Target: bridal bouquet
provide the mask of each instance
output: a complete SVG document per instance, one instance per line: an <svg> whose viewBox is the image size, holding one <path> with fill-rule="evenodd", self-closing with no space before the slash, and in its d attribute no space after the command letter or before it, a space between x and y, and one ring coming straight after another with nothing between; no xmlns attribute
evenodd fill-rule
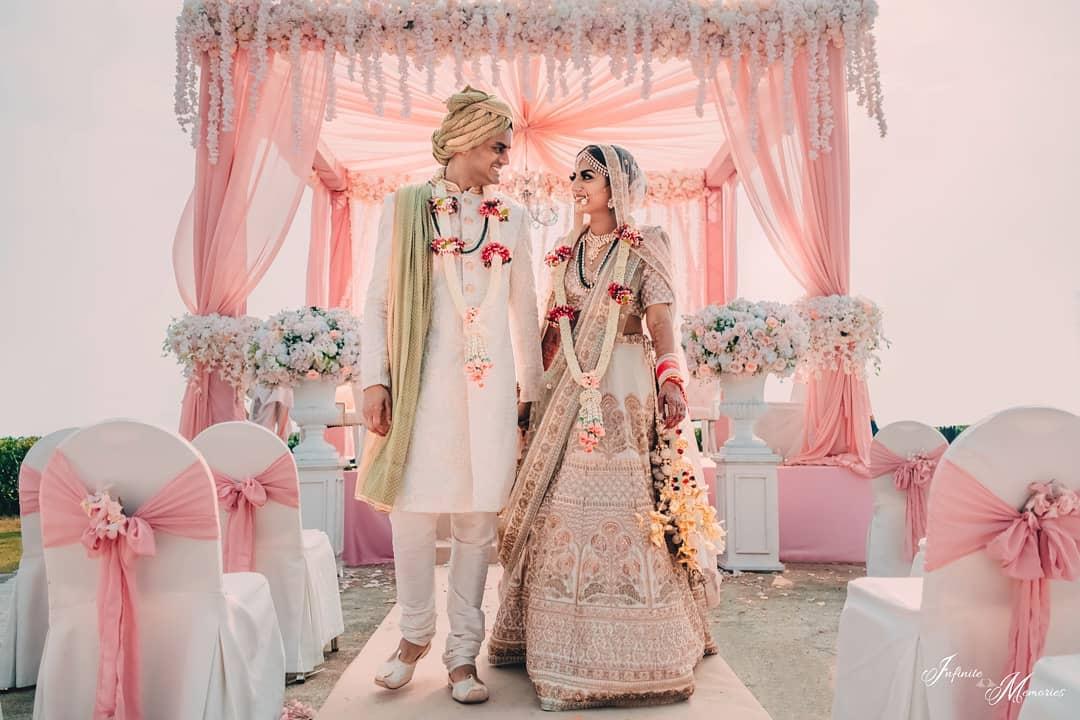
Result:
<svg viewBox="0 0 1080 720"><path fill-rule="evenodd" d="M882 333L882 313L874 303L866 299L842 295L803 298L796 306L809 328L809 345L800 365L800 375L809 376L828 370L863 376L868 364L872 364L876 374L880 369L880 359L877 353L882 344L889 345Z"/></svg>
<svg viewBox="0 0 1080 720"><path fill-rule="evenodd" d="M200 370L216 371L223 380L243 393L250 379L250 370L246 355L247 347L259 325L259 320L251 317L233 317L214 314L202 316L187 314L169 324L163 346L163 355L173 354L183 367L184 376L189 379L196 378Z"/></svg>
<svg viewBox="0 0 1080 720"><path fill-rule="evenodd" d="M698 556L700 549L707 549L718 555L724 551L725 532L716 519L716 512L709 502L705 487L698 485L692 465L686 455L689 444L679 428L666 429L659 425L657 446L650 455L655 493L656 505L647 518L638 515L638 521L647 527L651 542L658 547L668 549L679 563L692 572L702 572Z"/></svg>
<svg viewBox="0 0 1080 720"><path fill-rule="evenodd" d="M357 318L346 310L306 307L296 310L283 311L271 317L258 328L248 349L248 355L253 367L255 381L268 386L293 386L302 380L333 379L342 384L357 373L360 356L360 324Z"/></svg>
<svg viewBox="0 0 1080 720"><path fill-rule="evenodd" d="M741 298L724 305L709 305L698 312L684 317L682 341L690 374L695 378L707 380L722 374L748 376L771 373L784 378L793 373L810 340L806 325L793 307L775 302L751 302Z"/></svg>

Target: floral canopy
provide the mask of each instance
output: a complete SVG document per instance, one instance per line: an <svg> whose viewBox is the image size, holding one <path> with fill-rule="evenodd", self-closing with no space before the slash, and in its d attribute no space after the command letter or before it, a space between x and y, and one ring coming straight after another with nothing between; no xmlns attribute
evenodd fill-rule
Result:
<svg viewBox="0 0 1080 720"><path fill-rule="evenodd" d="M307 304L349 307L369 273L375 202L405 181L428 175L432 166L427 139L444 111L443 100L467 82L500 94L515 110L513 169L502 188L514 196L560 197L576 150L596 140L626 144L649 174L653 207L683 208L665 221L687 242L679 273L695 303L728 301L734 295L734 179L736 175L767 237L784 264L811 296L847 295L850 282L850 236L847 90L886 133L873 31L878 11L876 0L410 0L185 0L177 25L175 114L196 148L196 186L180 220L173 249L179 292L193 314L242 315L249 295L275 258L314 170L316 178ZM810 385L802 461L863 462L869 451L869 397L860 378L836 373ZM181 426L186 435L243 411L232 392L207 371L195 375L185 397Z"/></svg>

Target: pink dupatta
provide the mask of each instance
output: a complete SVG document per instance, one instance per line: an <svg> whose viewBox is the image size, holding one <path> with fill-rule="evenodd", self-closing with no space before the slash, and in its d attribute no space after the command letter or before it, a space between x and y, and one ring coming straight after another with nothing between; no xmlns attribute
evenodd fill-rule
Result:
<svg viewBox="0 0 1080 720"><path fill-rule="evenodd" d="M224 572L252 572L255 567L255 533L254 518L255 510L272 501L291 507L299 507L299 492L297 476L289 453L285 453L257 475L244 478L235 478L213 469L219 501L223 509L228 513L223 548Z"/></svg>
<svg viewBox="0 0 1080 720"><path fill-rule="evenodd" d="M889 473L893 474L895 487L906 495L905 525L906 529L904 546L906 559L911 561L916 553L919 541L926 533L926 508L929 485L936 468L948 445L944 443L931 451L915 453L907 459L894 453L881 442L874 440L871 445L869 475L875 477Z"/></svg>
<svg viewBox="0 0 1080 720"><path fill-rule="evenodd" d="M137 557L156 555L155 534L159 532L195 539L216 540L219 534L212 494L207 487L204 467L197 461L170 481L133 515L124 518L119 531L110 533L92 521L82 504L91 496L86 486L63 453L57 450L45 470L41 487L42 531L44 548L54 548L81 542L86 548L88 557L101 560L97 597L99 649L99 662L93 720L139 720L143 719L140 672L141 668L135 564Z"/></svg>
<svg viewBox="0 0 1080 720"><path fill-rule="evenodd" d="M42 476L41 472L24 464L19 468L18 489L20 512L22 516L38 513L40 509L39 495Z"/></svg>
<svg viewBox="0 0 1080 720"><path fill-rule="evenodd" d="M1035 663L1043 654L1050 619L1049 580L1075 581L1080 575L1080 512L1043 518L1030 511L1018 511L1005 503L970 474L951 462L945 461L939 467L935 481L935 501L929 508L926 571L933 571L984 547L989 557L999 562L1003 573L1016 581L1009 633L1008 660L1003 679L1016 673L1025 685ZM1011 720L1017 717L1022 701L1004 702L1004 717Z"/></svg>

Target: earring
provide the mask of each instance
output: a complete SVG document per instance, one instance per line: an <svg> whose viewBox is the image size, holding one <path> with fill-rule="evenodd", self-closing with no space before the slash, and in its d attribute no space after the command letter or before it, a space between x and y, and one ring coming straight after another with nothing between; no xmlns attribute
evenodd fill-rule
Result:
<svg viewBox="0 0 1080 720"><path fill-rule="evenodd" d="M610 209L614 209L615 205L613 198L609 198L607 202L607 207Z"/></svg>

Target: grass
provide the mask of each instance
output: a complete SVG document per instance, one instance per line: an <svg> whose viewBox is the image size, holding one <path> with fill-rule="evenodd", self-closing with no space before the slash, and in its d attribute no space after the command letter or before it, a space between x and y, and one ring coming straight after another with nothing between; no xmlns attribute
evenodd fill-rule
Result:
<svg viewBox="0 0 1080 720"><path fill-rule="evenodd" d="M21 555L21 525L19 517L0 517L0 573L8 573L13 572L17 569Z"/></svg>

